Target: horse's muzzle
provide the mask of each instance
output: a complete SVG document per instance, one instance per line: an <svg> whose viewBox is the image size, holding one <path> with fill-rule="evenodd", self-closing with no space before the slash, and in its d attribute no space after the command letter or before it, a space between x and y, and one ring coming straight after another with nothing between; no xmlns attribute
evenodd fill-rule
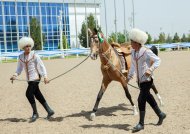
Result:
<svg viewBox="0 0 190 134"><path fill-rule="evenodd" d="M91 53L91 55L90 56L92 60L96 60L97 58L97 54L95 53Z"/></svg>

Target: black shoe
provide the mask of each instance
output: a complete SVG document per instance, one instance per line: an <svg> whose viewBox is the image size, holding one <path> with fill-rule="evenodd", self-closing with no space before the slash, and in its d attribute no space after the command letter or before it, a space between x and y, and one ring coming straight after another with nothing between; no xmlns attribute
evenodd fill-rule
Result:
<svg viewBox="0 0 190 134"><path fill-rule="evenodd" d="M37 110L36 103L32 104L31 105L31 106L33 110L33 114L30 121L31 122L37 121L36 120L39 116Z"/></svg>
<svg viewBox="0 0 190 134"><path fill-rule="evenodd" d="M31 118L31 121L29 122L34 122L37 121L35 120L39 118L39 117L38 113L34 113Z"/></svg>
<svg viewBox="0 0 190 134"><path fill-rule="evenodd" d="M159 118L159 120L157 124L158 125L162 125L163 121L166 117L166 114L161 111L158 106L154 107L153 109Z"/></svg>
<svg viewBox="0 0 190 134"><path fill-rule="evenodd" d="M48 114L46 118L49 119L53 114L54 116L54 111L51 109L47 103L48 102L46 102L42 104L45 109L46 110Z"/></svg>
<svg viewBox="0 0 190 134"><path fill-rule="evenodd" d="M136 132L140 131L140 130L144 129L144 123L145 111L140 111L139 116L140 114L140 119L138 124L134 127L132 131L133 133Z"/></svg>
<svg viewBox="0 0 190 134"><path fill-rule="evenodd" d="M134 133L144 129L144 125L143 125L140 123L138 124L133 128L132 132Z"/></svg>
<svg viewBox="0 0 190 134"><path fill-rule="evenodd" d="M166 114L162 112L162 114L161 112L159 116L159 120L157 124L158 125L162 125L164 119L166 118Z"/></svg>
<svg viewBox="0 0 190 134"><path fill-rule="evenodd" d="M49 119L50 117L54 115L54 111L52 110L48 112L48 114L46 118Z"/></svg>

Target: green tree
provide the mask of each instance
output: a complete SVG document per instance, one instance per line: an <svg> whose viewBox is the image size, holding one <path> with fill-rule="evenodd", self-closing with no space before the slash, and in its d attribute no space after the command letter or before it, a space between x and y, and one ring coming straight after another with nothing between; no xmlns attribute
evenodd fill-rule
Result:
<svg viewBox="0 0 190 134"><path fill-rule="evenodd" d="M152 39L151 35L147 32L148 38L146 44L152 44Z"/></svg>
<svg viewBox="0 0 190 134"><path fill-rule="evenodd" d="M63 49L68 49L67 40L66 36L64 35L62 36L63 44ZM58 49L60 49L60 41L58 44Z"/></svg>
<svg viewBox="0 0 190 134"><path fill-rule="evenodd" d="M172 42L175 43L180 42L180 38L176 32L175 34Z"/></svg>
<svg viewBox="0 0 190 134"><path fill-rule="evenodd" d="M188 39L185 34L183 34L181 40L181 42L188 42Z"/></svg>
<svg viewBox="0 0 190 134"><path fill-rule="evenodd" d="M156 39L155 37L154 41L151 42L154 44L159 44L159 39Z"/></svg>
<svg viewBox="0 0 190 134"><path fill-rule="evenodd" d="M79 40L80 40L80 44L84 47L87 48L88 44L87 46L87 34L86 30L87 32L86 25L86 21L83 21L81 31L78 36ZM89 27L92 31L96 26L96 21L93 15L94 14L90 14L87 18L87 23L88 29ZM99 25L97 23L97 30L100 31L101 31L101 29Z"/></svg>
<svg viewBox="0 0 190 134"><path fill-rule="evenodd" d="M190 42L190 34L188 34L187 38L187 42Z"/></svg>
<svg viewBox="0 0 190 134"><path fill-rule="evenodd" d="M111 34L108 39L109 44L110 43L114 41L115 43L116 41L116 34L117 34L118 40L119 45L120 44L125 42L125 35L123 33L119 32L117 33L112 33Z"/></svg>
<svg viewBox="0 0 190 134"><path fill-rule="evenodd" d="M37 50L41 50L42 49L42 45L45 41L45 36L43 33L42 37L43 35L42 40L41 42L41 31L40 22L36 19L38 18L33 17L32 19L31 17L30 24L30 35L32 39L33 37L34 43L34 48L32 49Z"/></svg>
<svg viewBox="0 0 190 134"><path fill-rule="evenodd" d="M164 34L163 32L159 34L158 44L159 43L165 43L166 39L165 32Z"/></svg>
<svg viewBox="0 0 190 134"><path fill-rule="evenodd" d="M172 37L168 34L167 38L166 39L166 43L172 43Z"/></svg>

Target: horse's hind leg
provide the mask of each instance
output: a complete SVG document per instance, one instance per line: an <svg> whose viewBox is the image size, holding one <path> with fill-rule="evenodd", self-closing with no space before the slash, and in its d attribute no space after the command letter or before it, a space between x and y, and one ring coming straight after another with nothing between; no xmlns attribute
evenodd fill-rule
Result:
<svg viewBox="0 0 190 134"><path fill-rule="evenodd" d="M98 109L99 103L104 93L107 88L108 84L112 81L104 80L103 79L100 90L97 97L96 102L94 106L93 111L91 114L90 119L93 120L94 119L96 115L94 114L96 113Z"/></svg>
<svg viewBox="0 0 190 134"><path fill-rule="evenodd" d="M160 103L160 106L163 106L164 104L161 97L158 92L153 82L151 89L152 88L158 99Z"/></svg>
<svg viewBox="0 0 190 134"><path fill-rule="evenodd" d="M128 89L127 84L124 79L123 81L122 79L122 82L121 83L124 89L126 97L127 97L133 107L133 115L137 115L138 113L137 108L134 104L132 100L131 94L130 94Z"/></svg>

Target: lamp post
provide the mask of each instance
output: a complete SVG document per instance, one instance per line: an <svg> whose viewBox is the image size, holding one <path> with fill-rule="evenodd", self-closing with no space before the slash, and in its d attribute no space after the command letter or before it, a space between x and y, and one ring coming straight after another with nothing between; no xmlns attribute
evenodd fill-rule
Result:
<svg viewBox="0 0 190 134"><path fill-rule="evenodd" d="M125 8L125 0L123 0L123 4L124 12L124 31L125 39L125 43L127 41L126 30L126 21Z"/></svg>
<svg viewBox="0 0 190 134"><path fill-rule="evenodd" d="M135 14L134 9L135 11L134 6L134 0L132 0L132 11L133 9L132 15L133 25L133 29L135 26Z"/></svg>
<svg viewBox="0 0 190 134"><path fill-rule="evenodd" d="M117 23L116 14L117 16L116 7L116 1L114 0L114 5L115 17L114 23L115 25L115 34L116 42L118 42L117 31Z"/></svg>
<svg viewBox="0 0 190 134"><path fill-rule="evenodd" d="M62 29L62 13L63 13L60 9L58 18L59 22L59 26L60 38L60 50L63 50L63 40L62 35L63 37L62 32L63 32Z"/></svg>
<svg viewBox="0 0 190 134"><path fill-rule="evenodd" d="M106 1L104 0L104 4L105 16L105 20L106 32L106 38L108 38L107 29L107 14L106 5Z"/></svg>

